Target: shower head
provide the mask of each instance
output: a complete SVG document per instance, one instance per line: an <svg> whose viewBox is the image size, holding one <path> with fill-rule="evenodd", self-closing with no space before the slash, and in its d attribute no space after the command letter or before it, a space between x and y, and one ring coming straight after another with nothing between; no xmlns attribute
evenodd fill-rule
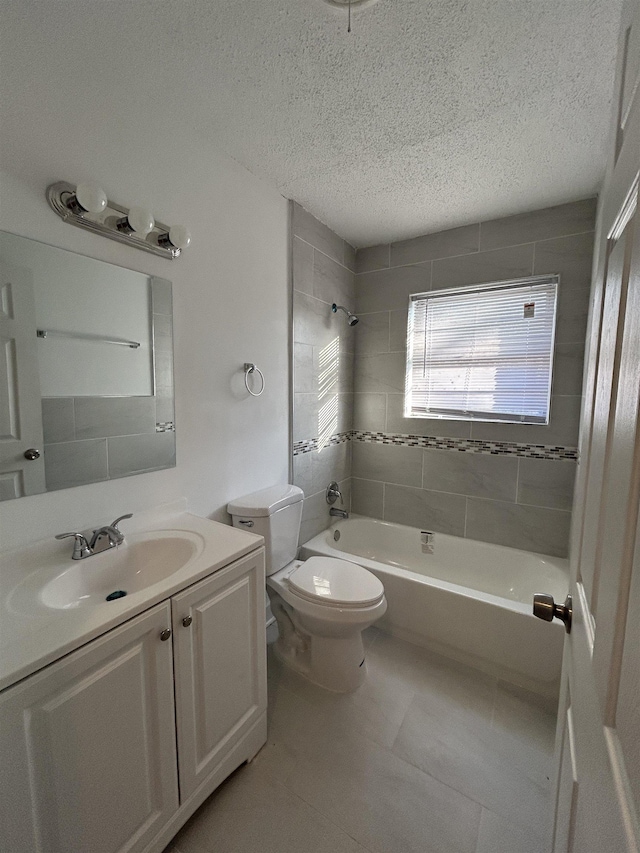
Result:
<svg viewBox="0 0 640 853"><path fill-rule="evenodd" d="M350 312L345 308L334 303L332 305L332 312L335 313L339 310L343 311L347 316L347 319L349 326L354 326L359 322L359 318L355 315Z"/></svg>

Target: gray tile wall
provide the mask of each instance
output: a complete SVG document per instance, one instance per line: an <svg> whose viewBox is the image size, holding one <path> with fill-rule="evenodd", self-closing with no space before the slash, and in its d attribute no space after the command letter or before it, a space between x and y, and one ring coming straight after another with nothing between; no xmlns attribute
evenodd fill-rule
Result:
<svg viewBox="0 0 640 853"><path fill-rule="evenodd" d="M596 203L594 198L551 208L431 234L398 243L361 249L356 252L355 309L361 320L356 328L355 346L353 426L356 430L570 446L577 446L584 346L588 308ZM543 273L559 273L560 279L551 416L548 426L403 418L403 401L408 297L410 293ZM567 554L575 463L370 444L355 441L353 445L352 511L393 521L560 556Z"/></svg>
<svg viewBox="0 0 640 853"><path fill-rule="evenodd" d="M162 431L162 424L174 424L172 308L171 283L163 279L151 278L155 397L96 397L42 398L46 490L54 490L162 469L175 466L175 431Z"/></svg>
<svg viewBox="0 0 640 853"><path fill-rule="evenodd" d="M292 206L293 310L294 349L293 360L293 442L304 441L351 431L353 423L353 376L355 329L348 326L344 313L332 314L331 304L335 302L355 311L355 249L294 202ZM305 500L300 538L302 543L330 525L330 518L325 496L326 486L333 480L339 481L346 510L350 507L351 445L349 441L293 456L294 483L304 490Z"/></svg>

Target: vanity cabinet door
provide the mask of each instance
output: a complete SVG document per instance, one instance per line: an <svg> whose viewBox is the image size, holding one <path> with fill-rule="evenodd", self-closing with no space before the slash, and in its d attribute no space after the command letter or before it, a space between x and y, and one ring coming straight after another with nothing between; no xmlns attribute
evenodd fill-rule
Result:
<svg viewBox="0 0 640 853"><path fill-rule="evenodd" d="M230 751L266 710L265 573L263 548L221 570L172 599L179 769L181 801L185 801L205 779L213 774Z"/></svg>
<svg viewBox="0 0 640 853"><path fill-rule="evenodd" d="M160 639L161 632L170 627L170 607L166 602L133 619L0 694L0 850L4 853L135 853L144 849L178 807L171 643Z"/></svg>

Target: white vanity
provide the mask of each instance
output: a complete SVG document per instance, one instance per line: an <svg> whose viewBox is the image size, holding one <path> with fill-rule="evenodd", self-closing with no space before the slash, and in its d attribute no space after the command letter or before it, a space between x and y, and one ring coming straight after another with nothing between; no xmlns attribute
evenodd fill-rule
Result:
<svg viewBox="0 0 640 853"><path fill-rule="evenodd" d="M266 740L265 572L263 538L172 509L137 517L123 525L126 541L114 551L72 562L69 542L45 541L1 557L0 586L0 850L9 853L159 853L202 802L238 766L255 755ZM115 584L128 594L108 602L104 594Z"/></svg>

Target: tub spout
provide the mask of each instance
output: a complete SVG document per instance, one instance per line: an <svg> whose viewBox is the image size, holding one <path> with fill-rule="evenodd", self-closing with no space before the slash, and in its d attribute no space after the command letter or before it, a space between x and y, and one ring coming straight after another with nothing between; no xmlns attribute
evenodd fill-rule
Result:
<svg viewBox="0 0 640 853"><path fill-rule="evenodd" d="M331 507L329 512L330 516L334 517L338 517L344 519L348 519L349 513L345 510L333 507Z"/></svg>

